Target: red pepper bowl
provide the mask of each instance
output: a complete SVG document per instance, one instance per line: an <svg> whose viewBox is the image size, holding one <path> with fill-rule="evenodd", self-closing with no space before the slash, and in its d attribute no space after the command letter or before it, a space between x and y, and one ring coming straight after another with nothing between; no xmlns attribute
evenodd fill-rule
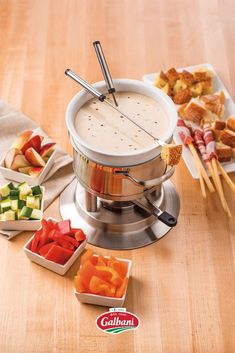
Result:
<svg viewBox="0 0 235 353"><path fill-rule="evenodd" d="M86 246L87 240L85 239L74 252L74 253L64 265L62 265L52 261L46 259L40 255L30 250L31 246L31 244L35 235L35 233L28 241L24 246L23 249L26 255L31 261L36 263L58 274L63 276L69 269L77 259L80 255ZM46 220L49 220L58 221L50 217Z"/></svg>

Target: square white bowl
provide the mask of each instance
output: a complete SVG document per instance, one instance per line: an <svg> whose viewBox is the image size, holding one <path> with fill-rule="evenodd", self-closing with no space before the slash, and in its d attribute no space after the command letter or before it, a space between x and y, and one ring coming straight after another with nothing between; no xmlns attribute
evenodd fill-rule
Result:
<svg viewBox="0 0 235 353"><path fill-rule="evenodd" d="M40 220L16 220L4 221L0 221L0 230L12 230L27 231L38 230L41 225L41 221L43 217L44 196L45 188L46 187L40 186L42 190L42 197L41 204L42 216Z"/></svg>
<svg viewBox="0 0 235 353"><path fill-rule="evenodd" d="M54 158L56 150L57 149L55 149L43 168L42 172L38 175L40 176L33 177L29 175L16 171L9 169L4 166L5 164L5 157L6 155L1 159L0 164L0 171L4 178L13 181L22 182L26 182L31 186L33 186L41 184L45 178L52 166L54 162Z"/></svg>
<svg viewBox="0 0 235 353"><path fill-rule="evenodd" d="M33 262L37 263L37 264L46 268L58 274L63 276L70 268L80 255L86 246L87 240L85 239L75 251L74 253L67 262L63 265L54 262L46 259L40 255L31 251L29 248L29 246L33 239L35 235L35 233L24 246L23 249L27 257ZM57 221L56 219L50 217L46 220L50 220Z"/></svg>
<svg viewBox="0 0 235 353"><path fill-rule="evenodd" d="M126 290L123 296L124 297L118 298L110 297L87 293L82 293L75 291L77 290L74 291L75 295L80 302L90 304L102 306L113 307L122 307L124 304L128 287L130 275L131 265L132 267L132 261L127 259L116 258L120 261L128 264L128 269L127 274L128 282ZM108 256L104 256L105 258L109 258ZM98 255L94 255L97 256L98 258Z"/></svg>

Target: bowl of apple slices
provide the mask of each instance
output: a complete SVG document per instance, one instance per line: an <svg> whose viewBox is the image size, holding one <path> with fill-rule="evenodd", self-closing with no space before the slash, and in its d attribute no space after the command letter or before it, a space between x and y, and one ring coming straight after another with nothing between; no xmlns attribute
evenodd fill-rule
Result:
<svg viewBox="0 0 235 353"><path fill-rule="evenodd" d="M53 164L55 152L55 143L53 142L46 141L42 135L37 134L37 129L35 130L30 130L24 131L18 135L16 139L13 142L9 149L0 162L0 171L4 178L15 181L20 182L26 181L30 185L36 185L41 184L47 174L51 168Z"/></svg>

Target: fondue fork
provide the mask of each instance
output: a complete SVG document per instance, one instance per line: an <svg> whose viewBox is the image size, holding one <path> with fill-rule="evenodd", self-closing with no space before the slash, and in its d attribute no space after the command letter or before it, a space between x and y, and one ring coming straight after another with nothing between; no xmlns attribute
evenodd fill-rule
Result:
<svg viewBox="0 0 235 353"><path fill-rule="evenodd" d="M130 117L124 113L122 111L107 100L105 95L101 93L91 85L80 77L70 69L65 69L65 74L78 83L100 101L105 103L117 111L123 116L130 121L147 134L156 142L161 146L166 146L167 144L163 141L154 136Z"/></svg>
<svg viewBox="0 0 235 353"><path fill-rule="evenodd" d="M93 42L93 43L100 66L108 89L108 93L111 94L112 94L113 100L116 106L118 106L115 95L113 94L116 92L108 66L101 46L101 43L98 41Z"/></svg>

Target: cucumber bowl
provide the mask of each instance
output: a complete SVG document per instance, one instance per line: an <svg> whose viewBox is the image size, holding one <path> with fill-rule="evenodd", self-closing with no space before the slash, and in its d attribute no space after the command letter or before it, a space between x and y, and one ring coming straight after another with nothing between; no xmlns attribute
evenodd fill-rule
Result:
<svg viewBox="0 0 235 353"><path fill-rule="evenodd" d="M43 216L43 206L44 192L45 188L39 185L31 187L25 182L21 183L16 186L11 182L0 187L0 230L23 230L27 231L36 230L40 227Z"/></svg>

